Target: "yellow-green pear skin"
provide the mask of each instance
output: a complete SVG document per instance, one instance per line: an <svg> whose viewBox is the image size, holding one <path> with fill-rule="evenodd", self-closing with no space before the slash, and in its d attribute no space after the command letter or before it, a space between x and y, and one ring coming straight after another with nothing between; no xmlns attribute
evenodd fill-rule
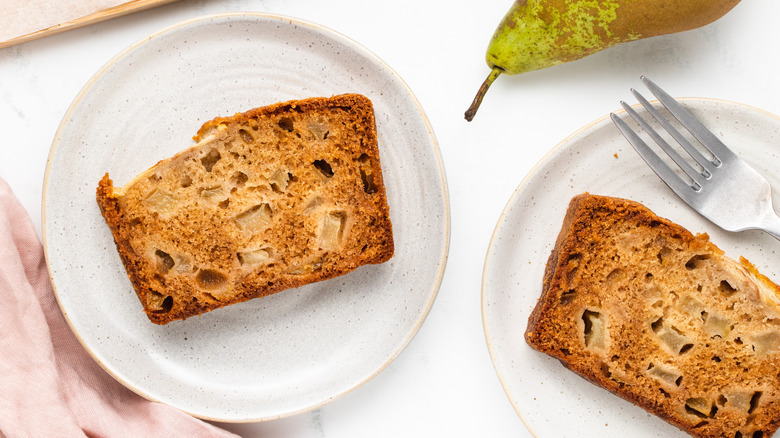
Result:
<svg viewBox="0 0 780 438"><path fill-rule="evenodd" d="M512 75L545 68L575 60L625 42L698 28L717 20L737 5L740 0L516 0L499 25L491 39L486 54L486 60L491 72L465 116L468 121L472 119L488 87L501 74Z"/></svg>

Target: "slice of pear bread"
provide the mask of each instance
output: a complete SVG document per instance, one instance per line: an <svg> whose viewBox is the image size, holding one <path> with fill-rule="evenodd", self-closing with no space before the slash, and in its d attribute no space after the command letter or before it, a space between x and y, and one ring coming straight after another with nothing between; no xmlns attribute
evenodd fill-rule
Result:
<svg viewBox="0 0 780 438"><path fill-rule="evenodd" d="M114 187L107 173L99 183L96 200L111 231L124 267L150 321L161 325L235 303L345 274L360 266L385 262L394 255L394 241L380 162L373 106L368 98L353 93L324 98L314 98L280 103L204 123L194 138L197 144L151 167L121 188Z"/></svg>
<svg viewBox="0 0 780 438"><path fill-rule="evenodd" d="M622 199L584 194L572 198L562 228L546 265L542 294L529 319L525 339L532 348L556 358L572 371L697 437L770 438L780 423L780 321L779 288L743 258L738 262L727 257L703 234L694 235L684 228L658 216L639 203Z"/></svg>

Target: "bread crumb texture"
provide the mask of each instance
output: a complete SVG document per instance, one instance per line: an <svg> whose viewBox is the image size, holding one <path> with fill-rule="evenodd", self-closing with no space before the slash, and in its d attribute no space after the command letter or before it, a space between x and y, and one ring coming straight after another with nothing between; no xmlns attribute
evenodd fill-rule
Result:
<svg viewBox="0 0 780 438"><path fill-rule="evenodd" d="M149 319L159 325L196 315L224 306L345 274L365 264L383 263L392 257L394 249L392 230L381 169L373 108L370 100L361 95L351 94L285 102L206 122L194 138L197 144L151 167L123 187L114 187L108 174L99 182L96 199L112 234L126 271Z"/></svg>
<svg viewBox="0 0 780 438"><path fill-rule="evenodd" d="M738 262L726 257L704 234L694 235L684 228L658 216L639 203L622 199L584 194L572 199L560 234L547 263L541 297L531 315L525 337L531 347L556 358L572 371L697 437L770 438L777 429L780 416L780 314L777 306L778 288L744 259Z"/></svg>

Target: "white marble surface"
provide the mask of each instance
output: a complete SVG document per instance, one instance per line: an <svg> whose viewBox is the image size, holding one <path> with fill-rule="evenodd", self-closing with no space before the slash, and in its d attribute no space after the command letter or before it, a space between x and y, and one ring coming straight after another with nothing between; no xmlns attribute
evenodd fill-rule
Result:
<svg viewBox="0 0 780 438"><path fill-rule="evenodd" d="M496 221L520 180L547 151L579 128L617 108L619 99L630 99L629 87L640 87L638 77L645 73L676 96L710 97L736 101L780 114L779 58L776 54L776 19L780 14L780 3L773 0L744 1L719 22L698 30L626 44L573 63L515 77L502 77L494 84L474 122L464 122L462 115L488 70L483 61L486 43L511 1L478 2L433 0L425 1L366 2L352 0L183 0L174 4L0 50L0 128L4 134L0 171L32 216L39 232L43 175L51 141L65 111L91 76L117 53L151 33L190 18L221 12L258 11L289 15L330 27L365 45L399 73L418 97L436 132L448 178L452 223L449 262L438 297L420 332L392 364L368 383L318 410L263 424L219 424L245 437L531 436L502 390L489 356L482 327L480 293L484 258Z"/></svg>

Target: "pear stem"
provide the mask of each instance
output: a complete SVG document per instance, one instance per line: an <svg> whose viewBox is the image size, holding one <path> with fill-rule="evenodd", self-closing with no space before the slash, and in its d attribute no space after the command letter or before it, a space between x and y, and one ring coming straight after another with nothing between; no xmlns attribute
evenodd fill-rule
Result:
<svg viewBox="0 0 780 438"><path fill-rule="evenodd" d="M472 121L478 110L484 97L492 83L502 72L504 70L498 67L493 67L490 73L479 89L472 103L465 113L465 118L468 122Z"/></svg>

